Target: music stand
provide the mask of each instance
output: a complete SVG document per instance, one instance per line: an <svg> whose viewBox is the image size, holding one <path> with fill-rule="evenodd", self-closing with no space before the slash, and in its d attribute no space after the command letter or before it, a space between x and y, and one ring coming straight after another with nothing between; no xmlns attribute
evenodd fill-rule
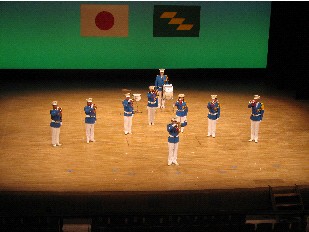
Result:
<svg viewBox="0 0 309 232"><path fill-rule="evenodd" d="M141 99L141 94L133 94L134 101L139 102ZM137 110L134 112L138 113L142 113L142 112L138 110L138 103L136 104L137 106L136 105Z"/></svg>

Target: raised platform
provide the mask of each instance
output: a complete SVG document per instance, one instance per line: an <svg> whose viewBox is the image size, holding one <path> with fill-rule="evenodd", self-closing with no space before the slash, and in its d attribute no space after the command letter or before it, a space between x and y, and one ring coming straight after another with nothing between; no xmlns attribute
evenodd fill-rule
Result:
<svg viewBox="0 0 309 232"><path fill-rule="evenodd" d="M91 70L84 78L85 70L81 71L78 77L65 79L65 74L78 74L79 70L69 71L25 70L25 77L17 76L23 72L11 70L3 73L11 74L15 82L9 83L9 79L2 79L2 89L1 102L4 113L0 115L0 120L4 123L0 133L1 154L0 159L0 182L2 214L11 213L36 212L49 214L76 215L125 212L160 213L207 213L228 211L249 213L271 209L268 192L268 186L287 188L298 184L303 194L305 206L308 210L308 164L309 142L307 115L309 108L307 101L295 101L293 93L282 93L268 84L263 69L252 72L239 70L231 73L231 80L224 71L211 71L205 74L203 70L168 73L173 84L175 99L166 102L166 109L156 111L156 122L154 126L148 126L146 105L148 86L153 84L155 73L151 76L151 72L133 71L125 78L126 73ZM172 106L179 93L185 93L189 108L188 125L180 136L179 159L180 166L167 167L167 138L166 125L174 114ZM260 138L257 144L248 142L250 130L249 110L247 104L254 94L260 94L265 105L265 116L260 128ZM123 132L123 120L122 111L123 89L130 89L132 93L142 93L142 99L137 104L141 112L135 115L133 121L133 134L125 136ZM63 124L60 135L62 146L55 148L51 146L49 109L52 100L57 100L63 108ZM98 119L95 129L95 143L86 144L83 108L87 97L92 97L98 106ZM211 94L217 94L222 107L222 114L217 126L217 135L215 139L206 137L207 129L206 106ZM251 74L251 78L244 77Z"/></svg>

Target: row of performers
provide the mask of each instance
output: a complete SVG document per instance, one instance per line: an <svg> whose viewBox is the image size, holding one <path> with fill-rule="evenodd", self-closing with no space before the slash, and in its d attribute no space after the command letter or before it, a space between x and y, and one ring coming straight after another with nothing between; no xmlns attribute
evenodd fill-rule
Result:
<svg viewBox="0 0 309 232"><path fill-rule="evenodd" d="M184 128L187 124L188 106L184 99L185 95L183 94L178 94L178 99L174 105L176 108L176 117L172 117L171 121L167 126L167 132L169 133L168 140L168 148L169 152L168 159L168 166L173 164L178 165L177 158L179 139L179 133L184 132ZM248 140L258 142L258 137L259 125L262 120L264 112L264 104L260 102L260 96L254 94L254 99L249 101L248 108L251 108L252 112L250 116L251 122L251 138ZM51 120L52 120L50 124L52 131L52 144L54 147L61 146L59 141L60 133L60 128L62 124L62 108L58 106L58 102L53 100L52 105L53 109L50 110ZM87 99L87 104L84 108L85 116L86 133L87 143L94 142L94 126L96 122L96 114L97 106L93 102L91 97ZM221 107L216 95L211 95L212 100L207 104L208 112L208 136L215 138L216 126L216 122L220 117ZM133 99L130 99L131 95L128 93L122 103L124 108L124 130L125 134L132 134L132 117L134 114ZM147 94L148 102L147 109L148 107L148 115L149 125L154 125L154 113L156 108L158 107L157 102L157 94L154 86L150 86Z"/></svg>
<svg viewBox="0 0 309 232"><path fill-rule="evenodd" d="M167 132L169 133L168 140L168 147L169 151L168 160L168 166L173 164L178 165L177 158L179 139L179 133L184 132L184 128L187 124L188 106L184 99L185 95L183 94L179 94L178 99L172 108L176 107L176 117L172 117L171 121L167 126ZM148 102L147 106L148 112L148 121L149 125L154 125L155 114L156 108L164 108L165 99L163 95L163 86L169 83L167 75L164 75L164 69L160 69L160 75L156 75L155 86L149 86L149 91L147 94ZM264 104L260 102L260 95L254 95L254 99L249 101L248 108L251 108L252 112L250 116L251 122L251 138L248 140L258 142L259 125L262 120L264 112ZM94 125L96 121L96 112L97 106L92 101L92 97L87 99L87 104L84 108L86 129L86 143L95 142L94 137ZM208 132L207 136L215 138L216 134L216 123L220 116L221 107L216 95L211 95L212 100L207 105L208 111ZM53 101L52 105L54 109L50 110L51 117L51 121L50 125L52 129L52 144L54 147L62 145L59 143L60 128L62 124L62 108L58 106L57 101ZM132 117L134 113L133 103L134 101L131 97L130 93L126 93L126 97L122 102L124 109L124 131L125 135L132 134Z"/></svg>
<svg viewBox="0 0 309 232"><path fill-rule="evenodd" d="M253 100L249 101L248 107L252 109L252 112L250 116L251 122L251 136L250 141L258 142L258 134L259 122L262 122L264 111L264 104L259 101L261 96L255 95ZM207 107L209 111L208 114L208 132L207 136L211 136L215 139L216 131L216 122L220 117L221 107L216 95L211 95L212 101L208 102ZM84 108L85 116L87 143L94 142L94 125L96 121L96 114L97 106L92 102L92 98L87 98L87 104ZM176 116L179 126L180 132L184 132L184 128L187 124L188 106L184 99L185 95L183 94L178 94L178 99L172 107L176 107ZM122 103L124 108L124 134L132 134L132 117L134 114L133 102L134 100L130 98L130 94L128 93ZM148 112L148 125L154 125L155 121L155 112L158 107L158 97L154 86L150 86L147 94L148 102L147 106ZM58 106L58 102L53 100L52 105L53 109L50 110L51 120L50 126L53 128L60 128L62 124L62 108ZM55 140L51 143L55 146L59 144L59 139ZM58 137L60 136L52 136L52 138Z"/></svg>

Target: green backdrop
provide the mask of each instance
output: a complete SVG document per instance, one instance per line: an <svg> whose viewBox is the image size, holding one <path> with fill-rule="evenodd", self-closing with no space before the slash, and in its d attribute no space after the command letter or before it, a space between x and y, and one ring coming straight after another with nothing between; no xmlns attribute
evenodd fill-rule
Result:
<svg viewBox="0 0 309 232"><path fill-rule="evenodd" d="M116 69L152 69L161 67L169 69L186 68L265 68L267 63L268 38L270 19L271 2L183 2L130 2L0 2L1 11L0 18L1 37L0 44L0 68L27 69ZM129 37L80 37L80 7L81 3L104 4L129 4ZM153 11L154 5L196 5L201 6L200 27L199 37L153 37Z"/></svg>

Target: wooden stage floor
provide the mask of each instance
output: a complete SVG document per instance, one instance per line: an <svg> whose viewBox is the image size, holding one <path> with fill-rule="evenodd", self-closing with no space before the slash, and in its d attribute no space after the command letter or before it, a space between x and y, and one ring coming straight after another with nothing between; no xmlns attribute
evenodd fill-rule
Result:
<svg viewBox="0 0 309 232"><path fill-rule="evenodd" d="M134 104L142 112L134 114L133 123L133 134L125 136L123 132L123 110L121 102L124 98L122 88L112 88L110 89L79 89L13 92L1 96L2 113L0 117L1 122L0 139L0 191L46 191L67 192L126 191L160 191L253 188L275 186L309 185L309 106L308 101L296 101L292 97L280 95L270 92L258 93L251 91L220 91L181 89L174 90L174 97L180 93L186 94L186 101L189 107L188 125L180 136L180 141L178 159L180 166L167 166L167 135L166 126L174 114L172 107L174 99L166 102L167 109L156 111L156 124L150 127L147 122L146 97L147 89L132 89L131 93L142 93L142 100ZM265 105L265 115L260 127L260 143L248 142L250 134L250 110L246 107L253 94L260 94ZM92 97L98 106L95 130L95 143L86 144L83 106L87 97ZM217 125L217 138L207 138L207 111L206 106L211 94L217 94L222 107L221 117ZM51 147L50 112L52 100L57 100L63 109L63 124L60 135L61 147Z"/></svg>

